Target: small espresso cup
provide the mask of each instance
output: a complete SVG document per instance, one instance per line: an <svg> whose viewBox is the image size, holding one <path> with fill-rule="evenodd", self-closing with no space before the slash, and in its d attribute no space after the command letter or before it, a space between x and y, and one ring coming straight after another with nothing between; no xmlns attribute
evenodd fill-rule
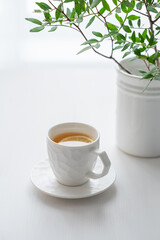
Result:
<svg viewBox="0 0 160 240"><path fill-rule="evenodd" d="M58 182L64 185L71 186L77 186L85 183L90 179L97 179L107 175L110 168L111 163L108 157L106 152L100 149L99 150L99 145L100 137L98 131L93 127L87 124L74 122L65 123L59 124L50 128L48 132L47 141L47 147L50 165L56 178ZM64 134L69 133L67 132L74 133L78 133L87 135L91 137L92 141L88 143L82 145L76 146L62 145L58 143L53 140L57 135ZM103 168L101 173L95 173L94 170L95 165L98 160L102 162Z"/></svg>

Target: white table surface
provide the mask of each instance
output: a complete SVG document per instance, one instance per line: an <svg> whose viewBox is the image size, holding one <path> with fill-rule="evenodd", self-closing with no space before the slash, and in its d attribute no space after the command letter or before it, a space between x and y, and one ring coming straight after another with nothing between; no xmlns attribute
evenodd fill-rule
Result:
<svg viewBox="0 0 160 240"><path fill-rule="evenodd" d="M34 66L19 67L19 70L0 71L0 144L1 148L0 169L0 240L80 240L84 239L91 240L159 240L160 236L160 158L148 159L132 157L120 151L115 144L115 125L116 85L116 74L112 65L97 64L80 66L71 64L59 66L54 63L52 67ZM107 151L117 174L117 179L114 185L103 193L94 197L78 200L68 200L55 198L42 193L33 186L30 181L30 171L34 164L47 158L46 145L46 136L48 128L53 125L64 121L80 121L91 124L98 128L101 134L101 147Z"/></svg>

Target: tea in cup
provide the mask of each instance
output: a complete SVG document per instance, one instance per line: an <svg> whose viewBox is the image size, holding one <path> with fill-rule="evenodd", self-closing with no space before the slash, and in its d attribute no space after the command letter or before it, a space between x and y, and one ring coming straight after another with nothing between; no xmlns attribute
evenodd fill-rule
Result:
<svg viewBox="0 0 160 240"><path fill-rule="evenodd" d="M100 136L97 130L93 127L87 124L75 122L65 123L59 124L50 128L48 132L47 141L47 147L50 165L56 178L58 182L64 185L71 186L77 186L86 183L90 179L97 179L107 175L110 168L111 163L107 155L107 153L99 148ZM97 160L102 160L103 168L101 173L96 173L93 171Z"/></svg>

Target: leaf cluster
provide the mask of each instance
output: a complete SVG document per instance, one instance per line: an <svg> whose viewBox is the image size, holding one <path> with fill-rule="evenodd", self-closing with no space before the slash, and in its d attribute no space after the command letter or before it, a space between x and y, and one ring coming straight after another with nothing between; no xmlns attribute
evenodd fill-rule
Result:
<svg viewBox="0 0 160 240"><path fill-rule="evenodd" d="M49 27L49 32L54 32L57 28L62 26L74 29L81 33L86 40L82 44L83 48L77 53L79 54L92 48L96 53L99 48L109 40L111 41L111 52L105 57L115 60L114 54L118 49L122 54L122 59L129 55L134 56L134 59L141 59L145 62L148 72L141 71L142 77L158 80L160 80L160 51L158 47L160 32L159 22L160 18L160 0L112 0L112 2L105 0L53 0L52 2L49 0L47 4L43 2L36 2L38 9L35 10L35 13L43 15L43 21L36 18L25 18L37 26L31 29L30 32L39 32ZM100 32L96 29L91 32L92 36L89 40L84 32L92 25L92 27L97 20L104 28L104 32ZM83 30L79 27L82 22L84 22L85 26Z"/></svg>

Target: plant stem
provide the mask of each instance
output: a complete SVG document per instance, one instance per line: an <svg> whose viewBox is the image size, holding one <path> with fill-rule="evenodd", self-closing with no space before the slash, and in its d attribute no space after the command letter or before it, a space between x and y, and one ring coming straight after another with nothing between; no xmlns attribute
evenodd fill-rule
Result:
<svg viewBox="0 0 160 240"><path fill-rule="evenodd" d="M160 16L157 18L153 21L152 20L153 24L158 20L160 19Z"/></svg>
<svg viewBox="0 0 160 240"><path fill-rule="evenodd" d="M110 11L105 17L106 18L114 11L121 5L121 1L117 6Z"/></svg>
<svg viewBox="0 0 160 240"><path fill-rule="evenodd" d="M150 67L149 66L145 60L143 60L148 70L149 71L150 71Z"/></svg>
<svg viewBox="0 0 160 240"><path fill-rule="evenodd" d="M139 14L144 16L149 17L148 15L144 13L137 10L133 9L133 11ZM153 24L158 27L160 26L154 23L160 18L159 16L158 19L154 20L153 23ZM117 1L121 3L121 1L119 0Z"/></svg>
<svg viewBox="0 0 160 240"><path fill-rule="evenodd" d="M145 1L145 5L148 16L149 21L150 25L150 27L153 37L154 35L154 26L153 28L154 21L153 21L150 13L147 8L148 6L148 5ZM157 58L156 61L158 68L160 65L159 58ZM159 52L158 51L157 46L154 47L155 53Z"/></svg>
<svg viewBox="0 0 160 240"><path fill-rule="evenodd" d="M96 12L95 14L91 7L88 8L92 11L92 14L102 22L105 23L98 17L100 16L97 16ZM86 1L85 2L86 4Z"/></svg>
<svg viewBox="0 0 160 240"><path fill-rule="evenodd" d="M92 46L92 50L96 53L108 59L111 59L118 64L120 68L121 68L126 72L129 74L131 74L130 71L129 71L124 67L111 55L112 56L107 56L99 52L93 47ZM61 10L57 8L56 7L50 0L48 0L51 5L57 10L63 14L70 23L71 21L65 13ZM86 41L88 41L87 37L85 35L78 25L74 23L73 24L78 30L79 31ZM90 46L92 45L90 44L89 44Z"/></svg>
<svg viewBox="0 0 160 240"><path fill-rule="evenodd" d="M109 29L107 24L106 17L105 17L98 11L98 8L97 11L99 15L101 15L102 18L104 19L105 25L107 29L109 34ZM112 37L110 36L110 40L111 40L111 55L110 55L112 57L113 56L113 40ZM97 7L96 7L97 8Z"/></svg>

